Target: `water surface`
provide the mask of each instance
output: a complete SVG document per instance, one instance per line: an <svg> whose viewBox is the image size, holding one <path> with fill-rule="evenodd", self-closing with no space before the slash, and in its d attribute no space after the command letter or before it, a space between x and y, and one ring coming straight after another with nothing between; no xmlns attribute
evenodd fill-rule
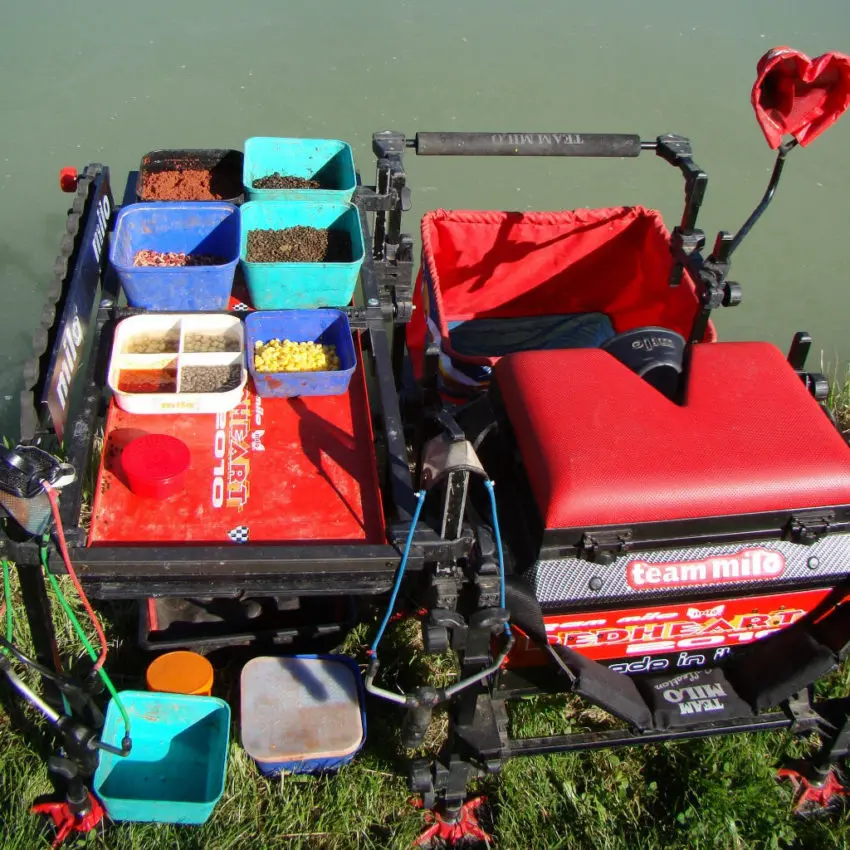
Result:
<svg viewBox="0 0 850 850"><path fill-rule="evenodd" d="M0 6L0 373L0 429L16 430L20 368L42 309L67 205L56 180L61 166L105 162L120 186L145 152L158 147L240 147L252 135L332 137L350 141L366 183L372 176L371 133L377 129L599 132L635 132L646 138L673 131L692 137L697 161L711 178L701 221L710 245L718 229L736 230L760 197L774 162L748 104L758 58L774 45L789 44L815 56L832 49L850 52L850 7L845 0L757 0L690 5L670 0L524 3L501 0L391 0L303 2L193 0L103 4L87 0L4 0ZM850 360L850 280L846 260L850 231L850 117L808 147L792 154L775 204L735 256L733 277L744 285L745 303L714 317L725 339L768 339L786 349L794 330L808 329L829 366ZM679 174L652 155L633 160L409 160L414 203L406 228L416 234L420 215L431 208L557 209L639 203L660 209L670 227L677 223L683 195Z"/></svg>

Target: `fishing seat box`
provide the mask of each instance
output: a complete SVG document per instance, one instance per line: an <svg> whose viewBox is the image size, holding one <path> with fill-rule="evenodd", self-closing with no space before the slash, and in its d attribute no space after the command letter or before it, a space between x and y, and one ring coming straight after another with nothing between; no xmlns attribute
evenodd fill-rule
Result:
<svg viewBox="0 0 850 850"><path fill-rule="evenodd" d="M484 461L495 469L503 519L514 572L526 574L544 611L628 605L651 600L716 597L723 593L835 586L850 570L850 448L776 346L760 342L724 342L692 346L682 404L671 401L604 350L584 349L523 352L505 356L495 365L490 397L500 427Z"/></svg>

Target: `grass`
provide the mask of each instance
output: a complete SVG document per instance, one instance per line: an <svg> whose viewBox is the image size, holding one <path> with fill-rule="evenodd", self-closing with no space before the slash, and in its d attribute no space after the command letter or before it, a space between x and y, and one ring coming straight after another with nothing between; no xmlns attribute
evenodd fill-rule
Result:
<svg viewBox="0 0 850 850"><path fill-rule="evenodd" d="M784 757L802 754L814 742L794 739L784 733L763 733L725 738L508 761L499 777L482 780L477 789L487 795L494 846L503 848L813 848L850 847L850 825L845 815L803 821L792 815L790 788L775 781L776 766ZM410 805L406 782L406 759L437 750L448 732L444 716L437 712L424 748L419 754L405 751L400 737L401 711L384 703L368 703L368 744L355 762L334 776L263 778L241 748L235 731L231 742L226 792L210 820L202 827L114 824L105 831L79 837L65 846L148 850L154 848L261 850L276 848L407 848L424 827L423 814ZM52 791L40 738L8 712L0 715L0 847L25 849L49 846L41 830L43 822L27 813L34 797ZM440 685L458 675L451 654L430 658L423 653L417 622L409 620L392 624L385 641L381 679L384 686L408 689L425 677ZM524 737L567 732L605 721L607 717L567 696L529 698L510 705L511 734ZM119 688L141 687L146 656L134 646L135 609L126 603L101 609L114 647L108 666ZM235 702L240 662L235 658L216 659L216 694ZM364 662L365 649L377 625L376 617L358 624L341 648ZM817 686L822 695L837 696L850 694L850 663ZM845 432L850 428L850 382L845 381L831 402ZM78 646L60 615L56 615L66 659L79 658ZM20 623L17 638L24 648L29 642L25 624Z"/></svg>
<svg viewBox="0 0 850 850"><path fill-rule="evenodd" d="M481 781L479 789L489 797L495 846L502 848L572 848L775 847L826 848L850 846L850 826L844 818L798 821L790 811L790 790L775 781L775 766L785 753L798 754L805 745L780 732L751 736L507 761L500 777ZM423 827L423 815L410 805L405 779L405 761L410 755L400 740L401 713L383 703L369 704L369 743L359 758L336 776L262 778L239 744L236 732L231 743L226 793L208 823L201 827L113 824L105 832L78 838L70 847L139 848L244 848L345 848L407 848ZM27 813L33 798L51 790L38 740L22 732L7 715L0 715L0 833L4 849L45 847L40 821ZM511 732L518 736L533 736L584 728L599 715L569 697L541 697L517 702L511 713ZM395 623L388 633L383 683L388 686L409 687L431 664L418 645L418 628L413 620ZM129 673L116 676L118 687L139 687L143 665L131 646L119 646L114 656ZM233 700L239 664L216 660L216 694ZM376 622L359 625L346 641L345 650L361 659ZM850 668L846 666L821 687L831 693L848 693ZM442 656L431 670L432 681L450 681L456 673L448 656ZM109 634L127 633L130 605L114 609ZM437 716L426 749L435 749L443 740L446 724ZM18 628L22 646L28 643L25 627Z"/></svg>
<svg viewBox="0 0 850 850"><path fill-rule="evenodd" d="M850 442L850 370L848 370L842 380L838 374L834 374L830 381L830 395L828 401L828 405L836 418L839 428L846 439Z"/></svg>

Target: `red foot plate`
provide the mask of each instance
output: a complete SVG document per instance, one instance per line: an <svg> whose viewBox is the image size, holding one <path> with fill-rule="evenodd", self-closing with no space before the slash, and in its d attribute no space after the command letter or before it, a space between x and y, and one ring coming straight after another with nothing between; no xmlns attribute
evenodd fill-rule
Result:
<svg viewBox="0 0 850 850"><path fill-rule="evenodd" d="M841 779L833 769L818 783L813 782L801 772L795 769L783 768L776 773L779 780L786 779L791 782L794 796L794 810L797 815L804 816L830 813L838 810L850 800L850 788Z"/></svg>
<svg viewBox="0 0 850 850"><path fill-rule="evenodd" d="M121 410L113 403L108 415L104 449L93 508L89 545L189 543L201 544L364 541L371 543L384 543L384 528L372 432L361 354L357 344L358 365L346 395L280 399L255 397L250 380L239 407L225 414L166 415L132 415ZM191 461L186 490L163 501L133 495L124 482L120 464L121 449L131 440L146 433L170 434L185 442L191 451Z"/></svg>
<svg viewBox="0 0 850 850"><path fill-rule="evenodd" d="M421 847L432 847L434 841L439 841L446 846L450 847L461 846L468 846L471 841L490 847L491 836L483 830L479 821L477 811L486 801L486 797L476 797L463 804L457 818L453 820L447 820L437 811L426 812L426 823L430 824L416 840L413 845Z"/></svg>

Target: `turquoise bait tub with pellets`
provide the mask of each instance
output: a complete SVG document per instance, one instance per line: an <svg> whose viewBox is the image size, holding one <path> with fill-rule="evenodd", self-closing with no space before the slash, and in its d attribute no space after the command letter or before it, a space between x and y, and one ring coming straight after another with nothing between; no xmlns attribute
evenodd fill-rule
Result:
<svg viewBox="0 0 850 850"><path fill-rule="evenodd" d="M247 201L264 200L279 200L321 202L350 202L356 187L356 174L352 149L348 143L338 140L305 138L253 137L246 140L243 168L243 185ZM260 188L253 185L256 180L275 174L317 181L321 187L312 189L280 188Z"/></svg>
<svg viewBox="0 0 850 850"><path fill-rule="evenodd" d="M241 206L240 261L253 308L260 310L309 309L321 307L345 307L351 302L365 254L359 211L354 205L346 203L321 203L274 201L251 202ZM247 257L248 232L255 230L282 230L297 226L346 231L350 237L351 259L347 262L248 262Z"/></svg>

